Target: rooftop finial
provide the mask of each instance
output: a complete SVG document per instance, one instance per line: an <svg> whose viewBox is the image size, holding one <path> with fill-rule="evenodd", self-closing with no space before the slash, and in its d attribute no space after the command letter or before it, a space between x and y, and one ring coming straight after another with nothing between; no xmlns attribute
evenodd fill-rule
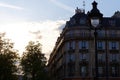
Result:
<svg viewBox="0 0 120 80"><path fill-rule="evenodd" d="M97 2L94 0L93 4L92 2L93 8L97 8Z"/></svg>
<svg viewBox="0 0 120 80"><path fill-rule="evenodd" d="M79 8L77 7L75 11L76 13L80 13L81 12Z"/></svg>
<svg viewBox="0 0 120 80"><path fill-rule="evenodd" d="M84 13L84 10L83 9L79 9L78 6L75 11L76 15L78 13Z"/></svg>
<svg viewBox="0 0 120 80"><path fill-rule="evenodd" d="M83 1L83 7L85 13L85 1Z"/></svg>
<svg viewBox="0 0 120 80"><path fill-rule="evenodd" d="M88 11L88 16L93 17L98 17L102 18L103 16L102 12L101 14L98 8L97 10L97 2L95 0L92 4L93 7L91 11L89 13Z"/></svg>

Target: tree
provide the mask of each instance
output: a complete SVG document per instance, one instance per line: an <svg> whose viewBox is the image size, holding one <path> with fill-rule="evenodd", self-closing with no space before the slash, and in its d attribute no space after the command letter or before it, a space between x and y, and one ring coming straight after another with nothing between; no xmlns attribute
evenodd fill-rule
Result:
<svg viewBox="0 0 120 80"><path fill-rule="evenodd" d="M17 66L16 68L15 62L17 61L18 57L17 51L13 49L13 43L8 39L4 38L5 34L0 33L0 80L17 80L16 77L15 71L16 73L17 69Z"/></svg>
<svg viewBox="0 0 120 80"><path fill-rule="evenodd" d="M25 78L24 79L29 77L33 79L31 80L48 80L46 76L46 68L45 70L46 66L46 57L45 57L43 53L42 55L41 49L41 45L38 41L36 42L30 41L26 47L25 53L24 51L21 61L21 64L23 68L24 76Z"/></svg>

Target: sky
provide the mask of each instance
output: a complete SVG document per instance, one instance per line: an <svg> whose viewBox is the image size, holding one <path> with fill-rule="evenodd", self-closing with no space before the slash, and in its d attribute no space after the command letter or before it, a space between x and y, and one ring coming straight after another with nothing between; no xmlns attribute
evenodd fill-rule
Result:
<svg viewBox="0 0 120 80"><path fill-rule="evenodd" d="M92 9L92 5L90 4L95 0L0 0L0 33L1 33L5 32L7 38L11 39L14 44L15 49L19 50L19 54L22 55L22 51L23 53L25 47L28 43L30 41L40 41L40 42L42 45L42 51L48 58L51 51L52 51L56 41L59 36L59 35L67 20L68 20L75 14L74 10L75 12L76 7L85 9L86 13ZM120 6L119 8L120 2L120 0L96 0L97 3L98 1L98 8L105 17L109 17L113 15L115 11L120 11ZM83 1L85 1L85 7L83 7Z"/></svg>

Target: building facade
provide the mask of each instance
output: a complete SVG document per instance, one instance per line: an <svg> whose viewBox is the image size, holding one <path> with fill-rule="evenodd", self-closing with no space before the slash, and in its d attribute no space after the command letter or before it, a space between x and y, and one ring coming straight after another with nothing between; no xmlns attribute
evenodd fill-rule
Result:
<svg viewBox="0 0 120 80"><path fill-rule="evenodd" d="M54 80L94 80L95 72L95 54L94 35L94 30L91 29L89 24L88 17L84 10L81 10L77 8L75 12L76 12L75 15L72 16L69 21L67 21L65 26L63 30L58 38L54 48L50 56L48 63L48 69L50 73ZM100 29L97 29L97 53L98 71L98 76L99 80L120 80L120 17L116 17L118 16L118 14L111 17L103 17Z"/></svg>

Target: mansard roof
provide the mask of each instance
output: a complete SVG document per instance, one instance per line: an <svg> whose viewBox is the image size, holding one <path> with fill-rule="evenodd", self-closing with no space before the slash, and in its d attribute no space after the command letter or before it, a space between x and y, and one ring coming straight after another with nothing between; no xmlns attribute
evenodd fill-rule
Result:
<svg viewBox="0 0 120 80"><path fill-rule="evenodd" d="M112 17L115 18L120 18L120 11L116 11Z"/></svg>
<svg viewBox="0 0 120 80"><path fill-rule="evenodd" d="M72 16L69 21L66 22L66 27L70 27L68 28L72 27L75 27L80 26L78 27L83 26L89 26L88 19L87 13L86 15L85 12L76 12L78 13L74 13L76 14ZM108 27L106 28L111 27L120 27L120 17L116 17L115 15L111 17L103 17L102 21L102 25L100 26L104 27ZM118 13L118 12L117 11L117 13Z"/></svg>
<svg viewBox="0 0 120 80"><path fill-rule="evenodd" d="M83 26L87 25L87 14L83 13L85 12L80 12L78 13L77 13L71 17L69 21L67 21L66 25L69 27L76 26L80 26L78 25L82 26L85 25Z"/></svg>
<svg viewBox="0 0 120 80"><path fill-rule="evenodd" d="M105 27L120 27L120 18L108 17L104 17L102 22L102 26Z"/></svg>

